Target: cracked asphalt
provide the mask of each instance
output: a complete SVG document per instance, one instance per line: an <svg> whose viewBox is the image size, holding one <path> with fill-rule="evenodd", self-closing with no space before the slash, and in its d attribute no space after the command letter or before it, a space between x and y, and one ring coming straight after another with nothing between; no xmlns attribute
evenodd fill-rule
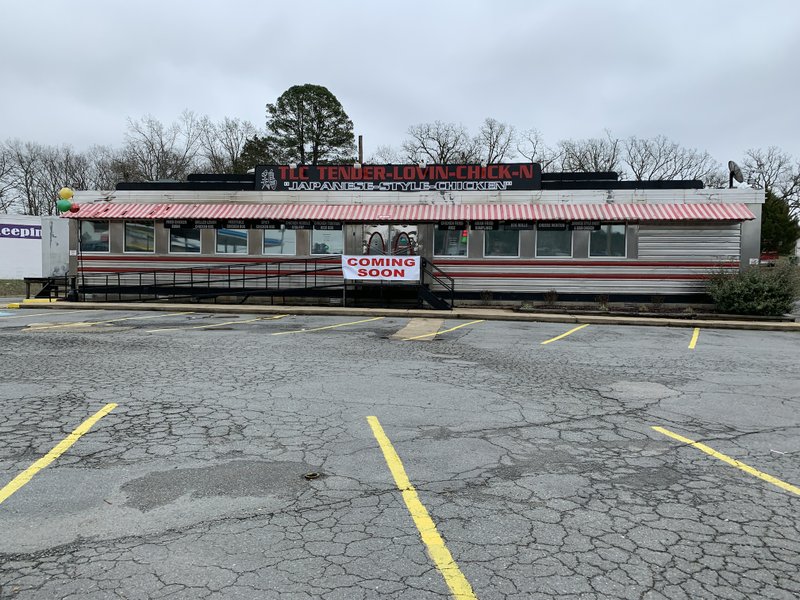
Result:
<svg viewBox="0 0 800 600"><path fill-rule="evenodd" d="M29 599L439 599L452 597L424 546L365 418L377 415L459 568L480 599L794 599L800 596L800 498L651 429L662 426L793 485L800 485L800 337L791 333L702 329L695 350L687 349L693 330L592 325L545 346L540 343L573 327L565 324L481 322L427 340L401 341L390 337L408 325L408 319L388 318L311 332L271 334L340 325L357 319L289 316L272 320L241 315L47 311L0 312L0 486L4 486L109 401L119 405L53 463L0 504L0 598ZM444 319L442 331L465 323Z"/></svg>

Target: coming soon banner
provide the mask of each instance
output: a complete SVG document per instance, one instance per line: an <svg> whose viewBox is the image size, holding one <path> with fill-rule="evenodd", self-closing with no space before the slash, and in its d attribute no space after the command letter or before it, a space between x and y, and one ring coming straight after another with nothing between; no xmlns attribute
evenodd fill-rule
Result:
<svg viewBox="0 0 800 600"><path fill-rule="evenodd" d="M420 281L420 256L354 256L342 255L342 269L344 279L359 280L389 280Z"/></svg>

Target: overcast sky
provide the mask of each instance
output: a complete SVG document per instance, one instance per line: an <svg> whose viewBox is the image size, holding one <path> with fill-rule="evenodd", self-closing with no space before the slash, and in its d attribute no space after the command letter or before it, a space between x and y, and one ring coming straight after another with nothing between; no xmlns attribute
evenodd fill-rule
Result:
<svg viewBox="0 0 800 600"><path fill-rule="evenodd" d="M747 149L776 145L800 159L800 1L631 0L469 1L327 1L279 2L234 0L220 1L0 0L0 141L13 138L50 144L68 143L81 150L93 144L122 145L127 119L150 115L169 123L185 108L214 118L239 117L264 128L265 106L293 84L323 84L336 95L364 138L366 156L381 144L400 145L410 124L440 120L461 123L474 132L489 115L523 129L538 128L549 145L566 138L597 137L607 128L620 137L665 135L685 146L709 151L718 161L739 160Z"/></svg>

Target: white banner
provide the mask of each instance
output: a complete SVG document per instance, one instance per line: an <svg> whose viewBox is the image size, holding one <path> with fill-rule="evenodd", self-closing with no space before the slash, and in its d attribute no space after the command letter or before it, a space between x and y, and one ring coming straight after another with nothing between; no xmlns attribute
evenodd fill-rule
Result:
<svg viewBox="0 0 800 600"><path fill-rule="evenodd" d="M344 279L361 280L389 280L420 281L420 256L384 256L380 255L372 256L368 255L352 256L342 255L342 269Z"/></svg>

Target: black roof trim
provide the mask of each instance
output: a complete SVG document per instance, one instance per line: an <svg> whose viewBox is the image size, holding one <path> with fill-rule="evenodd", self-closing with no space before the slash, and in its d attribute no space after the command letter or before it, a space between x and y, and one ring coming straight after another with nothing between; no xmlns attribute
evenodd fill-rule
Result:
<svg viewBox="0 0 800 600"><path fill-rule="evenodd" d="M703 189L704 185L702 181L698 180L655 180L651 181L542 181L542 190L590 190L594 189L609 190L657 189Z"/></svg>
<svg viewBox="0 0 800 600"><path fill-rule="evenodd" d="M192 182L246 182L255 183L255 173L239 174L214 174L192 173L187 176L187 181Z"/></svg>

